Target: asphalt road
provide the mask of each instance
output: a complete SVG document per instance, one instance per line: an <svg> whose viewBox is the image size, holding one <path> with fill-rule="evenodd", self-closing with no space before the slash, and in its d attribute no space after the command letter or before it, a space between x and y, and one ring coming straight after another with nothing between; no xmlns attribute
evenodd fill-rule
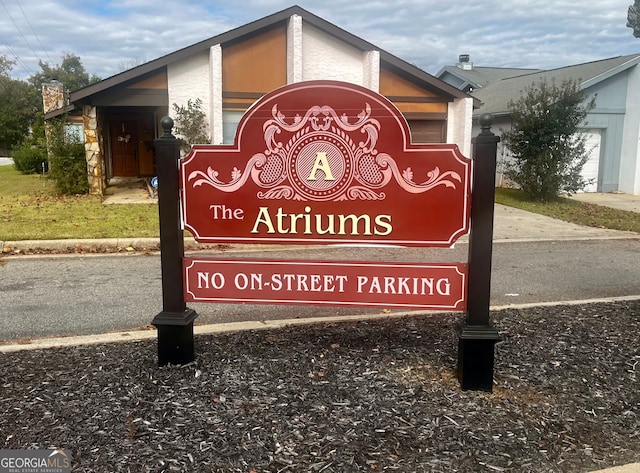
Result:
<svg viewBox="0 0 640 473"><path fill-rule="evenodd" d="M0 340L67 335L84 335L146 327L162 308L160 265L159 255L118 254L103 256L69 256L7 257L0 264ZM640 239L628 240L613 240L501 243L494 244L491 305L498 305L640 295ZM467 244L458 244L454 250L429 249L333 248L310 248L248 253L217 253L216 256L259 258L343 259L347 260L437 262L467 261ZM380 312L380 309L305 306L210 304L190 304L199 314L197 324Z"/></svg>

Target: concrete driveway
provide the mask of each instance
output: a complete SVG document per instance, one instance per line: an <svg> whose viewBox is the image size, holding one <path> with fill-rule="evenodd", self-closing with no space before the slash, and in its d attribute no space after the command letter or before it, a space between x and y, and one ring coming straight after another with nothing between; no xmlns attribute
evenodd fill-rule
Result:
<svg viewBox="0 0 640 473"><path fill-rule="evenodd" d="M640 195L635 195L623 193L580 193L570 197L573 199L588 203L599 205L622 210L640 212Z"/></svg>

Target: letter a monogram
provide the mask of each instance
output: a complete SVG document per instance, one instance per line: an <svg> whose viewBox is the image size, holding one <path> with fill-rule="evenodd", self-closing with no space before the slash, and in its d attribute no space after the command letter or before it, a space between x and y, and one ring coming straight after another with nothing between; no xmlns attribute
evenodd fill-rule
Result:
<svg viewBox="0 0 640 473"><path fill-rule="evenodd" d="M322 170L325 175L325 181L331 181L335 180L332 174L331 170L327 161L327 157L326 152L317 152L315 161L312 169L307 179L309 181L316 181L316 175L318 170Z"/></svg>

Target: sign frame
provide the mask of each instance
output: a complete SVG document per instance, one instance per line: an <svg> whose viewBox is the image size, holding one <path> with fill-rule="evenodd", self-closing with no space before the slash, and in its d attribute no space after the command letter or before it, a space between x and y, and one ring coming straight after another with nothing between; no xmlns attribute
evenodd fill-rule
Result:
<svg viewBox="0 0 640 473"><path fill-rule="evenodd" d="M310 81L282 87L262 98L247 111L239 124L234 145L195 145L180 162L181 206L185 227L199 243L316 244L383 244L387 245L448 247L469 230L472 161L461 154L455 144L413 144L405 117L388 99L363 87L336 81Z"/></svg>
<svg viewBox="0 0 640 473"><path fill-rule="evenodd" d="M472 189L471 199L465 202L465 210L471 201L469 251L466 291L466 314L464 322L459 328L458 349L458 377L463 390L493 391L494 345L502 339L490 321L489 312L496 162L498 137L491 132L492 116L486 113L480 117L481 132L473 141L473 161L471 182L465 183L465 189ZM186 306L184 272L184 236L183 215L185 207L181 206L181 178L186 172L180 173L180 143L171 133L173 121L169 116L160 120L164 132L163 136L155 140L157 158L159 187L158 197L160 220L163 309L151 322L158 328L158 365L191 363L195 358L193 326L197 313ZM408 135L408 129L405 121L402 129ZM439 246L448 246L441 242Z"/></svg>
<svg viewBox="0 0 640 473"><path fill-rule="evenodd" d="M183 265L185 300L191 302L324 305L354 307L401 308L419 310L462 311L466 309L467 265L463 263L439 263L373 262L334 260L282 260L185 257Z"/></svg>

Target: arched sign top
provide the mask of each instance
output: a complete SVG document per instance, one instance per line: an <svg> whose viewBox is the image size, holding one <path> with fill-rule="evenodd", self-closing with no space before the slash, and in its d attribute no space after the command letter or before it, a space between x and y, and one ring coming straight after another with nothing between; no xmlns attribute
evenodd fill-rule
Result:
<svg viewBox="0 0 640 473"><path fill-rule="evenodd" d="M412 144L406 119L388 99L368 89L348 83L329 81L313 81L289 85L265 95L248 110L239 124L234 146L196 145L180 164L185 227L200 242L307 243L372 243L417 246L448 246L468 230L471 162L452 144Z"/></svg>
<svg viewBox="0 0 640 473"><path fill-rule="evenodd" d="M395 128L402 137L402 143L410 144L411 136L406 119L393 103L383 96L364 87L350 83L335 81L307 81L284 86L267 94L253 104L240 121L236 135L236 144L246 125L250 126L251 120L262 120L267 116L272 116L275 110L282 119L295 119L306 116L310 113L317 117L322 114L330 121L332 117L324 115L332 112L339 113L327 103L340 103L340 120L356 122L366 114L375 118L386 130Z"/></svg>

